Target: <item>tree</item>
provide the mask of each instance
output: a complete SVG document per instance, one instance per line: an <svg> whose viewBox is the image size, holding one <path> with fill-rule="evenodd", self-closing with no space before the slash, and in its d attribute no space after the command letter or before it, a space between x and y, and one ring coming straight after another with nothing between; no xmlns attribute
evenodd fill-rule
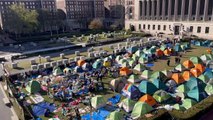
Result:
<svg viewBox="0 0 213 120"><path fill-rule="evenodd" d="M103 24L101 20L99 19L95 19L91 21L89 25L89 29L96 30L101 29L103 26Z"/></svg>
<svg viewBox="0 0 213 120"><path fill-rule="evenodd" d="M22 33L26 34L30 34L31 33L35 30L37 29L38 23L38 19L37 21L38 14L35 10L31 10L25 9L23 5L19 5L15 4L13 6L12 4L9 8L11 14L8 16L9 18L6 23L5 25L9 32L15 33L17 35Z"/></svg>

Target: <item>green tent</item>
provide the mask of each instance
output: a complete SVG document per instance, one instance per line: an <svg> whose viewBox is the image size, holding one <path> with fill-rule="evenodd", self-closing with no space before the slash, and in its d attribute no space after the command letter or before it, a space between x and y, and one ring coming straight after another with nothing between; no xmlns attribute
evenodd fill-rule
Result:
<svg viewBox="0 0 213 120"><path fill-rule="evenodd" d="M185 84L183 84L181 85L176 88L177 92L186 93L190 90Z"/></svg>
<svg viewBox="0 0 213 120"><path fill-rule="evenodd" d="M210 60L213 60L213 55L211 54L204 54L210 58Z"/></svg>
<svg viewBox="0 0 213 120"><path fill-rule="evenodd" d="M197 102L191 99L184 99L182 103L182 105L185 109L189 109L190 108L197 103Z"/></svg>
<svg viewBox="0 0 213 120"><path fill-rule="evenodd" d="M124 62L124 64L123 62L121 66L124 67L130 67L130 66L129 62Z"/></svg>
<svg viewBox="0 0 213 120"><path fill-rule="evenodd" d="M30 80L27 86L26 89L30 94L32 94L36 93L40 91L41 87L40 83L38 81L32 80L31 82Z"/></svg>
<svg viewBox="0 0 213 120"><path fill-rule="evenodd" d="M136 102L128 98L126 98L122 100L120 104L119 102L119 106L118 104L119 107L124 109L124 111L129 112L131 112L132 111L134 106Z"/></svg>
<svg viewBox="0 0 213 120"><path fill-rule="evenodd" d="M204 54L205 55L203 55L199 58L204 62L209 61L207 60L211 60L212 59L208 56Z"/></svg>
<svg viewBox="0 0 213 120"><path fill-rule="evenodd" d="M206 98L207 96L205 92L204 93L204 89L200 89L197 87L194 88L188 92L187 91L187 96L199 102L200 101Z"/></svg>
<svg viewBox="0 0 213 120"><path fill-rule="evenodd" d="M152 48L152 46L148 51L149 54L154 54L156 52L156 48Z"/></svg>
<svg viewBox="0 0 213 120"><path fill-rule="evenodd" d="M140 102L140 101L136 103L131 114L131 117L134 119L136 119L148 113L149 111L150 113L153 109L151 106L144 102Z"/></svg>
<svg viewBox="0 0 213 120"><path fill-rule="evenodd" d="M127 63L129 63L129 67L130 65L132 68L135 63L135 61L133 60L131 60Z"/></svg>
<svg viewBox="0 0 213 120"><path fill-rule="evenodd" d="M123 114L121 112L115 111L113 112L112 112L108 115L107 120L123 120L124 118Z"/></svg>
<svg viewBox="0 0 213 120"><path fill-rule="evenodd" d="M177 104L173 105L173 107L174 109L184 111L185 109L182 105Z"/></svg>
<svg viewBox="0 0 213 120"><path fill-rule="evenodd" d="M202 74L197 78L203 81L204 83L208 83L209 79L208 77Z"/></svg>
<svg viewBox="0 0 213 120"><path fill-rule="evenodd" d="M119 61L123 58L122 56L118 55L115 60L118 62Z"/></svg>
<svg viewBox="0 0 213 120"><path fill-rule="evenodd" d="M140 57L139 59L139 63L142 63L143 64L148 62L148 59L145 57Z"/></svg>
<svg viewBox="0 0 213 120"><path fill-rule="evenodd" d="M98 95L96 96L91 98L91 104L93 108L98 109L104 106L105 106L106 102L103 97L102 95Z"/></svg>
<svg viewBox="0 0 213 120"><path fill-rule="evenodd" d="M140 81L139 77L136 75L133 74L129 76L131 77L128 78L128 82L135 83Z"/></svg>
<svg viewBox="0 0 213 120"><path fill-rule="evenodd" d="M164 81L168 78L164 75L165 74L160 71L158 71L154 72L151 76L151 78L156 79L158 79L164 82Z"/></svg>
<svg viewBox="0 0 213 120"><path fill-rule="evenodd" d="M155 92L153 96L153 99L154 97L156 101L160 103L164 102L165 101L166 101L171 98L171 95L166 92L167 91L161 90L159 90Z"/></svg>
<svg viewBox="0 0 213 120"><path fill-rule="evenodd" d="M167 48L166 45L161 45L160 49L163 51Z"/></svg>
<svg viewBox="0 0 213 120"><path fill-rule="evenodd" d="M144 70L146 70L146 67L142 64L137 64L134 68L134 70L141 72Z"/></svg>
<svg viewBox="0 0 213 120"><path fill-rule="evenodd" d="M141 92L146 94L150 94L150 95L154 93L156 90L157 92L157 87L150 82L144 80L144 81L141 82L138 87L140 91Z"/></svg>
<svg viewBox="0 0 213 120"><path fill-rule="evenodd" d="M183 71L187 69L181 64L180 64L176 66L175 69L175 70L179 71Z"/></svg>
<svg viewBox="0 0 213 120"><path fill-rule="evenodd" d="M94 69L98 69L102 67L102 62L101 61L97 61L96 59L96 63L95 61L92 66Z"/></svg>
<svg viewBox="0 0 213 120"><path fill-rule="evenodd" d="M171 78L172 74L172 72L167 70L163 70L162 72L167 78Z"/></svg>
<svg viewBox="0 0 213 120"><path fill-rule="evenodd" d="M59 68L61 67L54 67L53 70L53 75L56 76L64 74L63 73L63 71Z"/></svg>
<svg viewBox="0 0 213 120"><path fill-rule="evenodd" d="M191 57L190 60L195 64L203 63L202 62L202 60L198 57Z"/></svg>
<svg viewBox="0 0 213 120"><path fill-rule="evenodd" d="M181 49L184 50L188 49L186 48L188 47L184 44L185 45L181 45Z"/></svg>
<svg viewBox="0 0 213 120"><path fill-rule="evenodd" d="M178 92L177 92L173 95L180 97L182 98L180 99L185 99L186 95L186 93Z"/></svg>
<svg viewBox="0 0 213 120"><path fill-rule="evenodd" d="M141 77L146 79L150 78L151 74L152 74L151 71L147 70L144 70L141 75Z"/></svg>
<svg viewBox="0 0 213 120"><path fill-rule="evenodd" d="M135 53L136 56L140 57L143 53L141 50L137 50Z"/></svg>
<svg viewBox="0 0 213 120"><path fill-rule="evenodd" d="M135 62L136 61L140 58L136 55L134 54L133 53L132 58Z"/></svg>
<svg viewBox="0 0 213 120"><path fill-rule="evenodd" d="M213 84L207 84L205 88L205 91L209 96L213 94Z"/></svg>
<svg viewBox="0 0 213 120"><path fill-rule="evenodd" d="M120 59L118 63L121 64L128 62L128 60L124 59Z"/></svg>

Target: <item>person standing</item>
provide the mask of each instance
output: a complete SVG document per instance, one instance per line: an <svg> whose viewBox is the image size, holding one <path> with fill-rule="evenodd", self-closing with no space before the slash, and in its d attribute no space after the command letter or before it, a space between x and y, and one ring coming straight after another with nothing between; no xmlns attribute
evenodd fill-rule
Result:
<svg viewBox="0 0 213 120"><path fill-rule="evenodd" d="M167 66L170 66L170 60L171 59L167 60Z"/></svg>

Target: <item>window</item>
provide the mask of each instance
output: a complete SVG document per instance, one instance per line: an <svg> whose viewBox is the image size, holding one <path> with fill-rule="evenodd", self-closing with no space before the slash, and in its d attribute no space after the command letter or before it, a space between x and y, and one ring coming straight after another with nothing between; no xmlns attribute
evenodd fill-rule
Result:
<svg viewBox="0 0 213 120"><path fill-rule="evenodd" d="M163 28L164 32L166 29L166 25L164 25Z"/></svg>
<svg viewBox="0 0 213 120"><path fill-rule="evenodd" d="M197 27L197 33L201 33L201 27Z"/></svg>
<svg viewBox="0 0 213 120"><path fill-rule="evenodd" d="M141 30L141 24L139 24L139 30Z"/></svg>
<svg viewBox="0 0 213 120"><path fill-rule="evenodd" d="M155 30L155 25L153 25L153 30Z"/></svg>
<svg viewBox="0 0 213 120"><path fill-rule="evenodd" d="M193 32L193 26L190 26L190 30L188 31Z"/></svg>
<svg viewBox="0 0 213 120"><path fill-rule="evenodd" d="M206 27L205 29L205 33L209 33L209 27Z"/></svg>
<svg viewBox="0 0 213 120"><path fill-rule="evenodd" d="M146 29L146 25L144 23L143 28L144 29Z"/></svg>
<svg viewBox="0 0 213 120"><path fill-rule="evenodd" d="M158 25L158 29L159 31L161 26L159 25Z"/></svg>
<svg viewBox="0 0 213 120"><path fill-rule="evenodd" d="M148 30L150 30L150 25L148 25Z"/></svg>

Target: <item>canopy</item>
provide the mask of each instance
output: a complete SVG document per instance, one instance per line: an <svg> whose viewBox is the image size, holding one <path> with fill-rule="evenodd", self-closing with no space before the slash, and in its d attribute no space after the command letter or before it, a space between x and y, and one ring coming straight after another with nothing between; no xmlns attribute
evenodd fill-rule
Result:
<svg viewBox="0 0 213 120"><path fill-rule="evenodd" d="M28 93L32 94L36 93L40 91L41 87L40 83L38 81L32 80L31 82L30 80L26 88L27 92L30 92Z"/></svg>
<svg viewBox="0 0 213 120"><path fill-rule="evenodd" d="M155 88L165 90L169 88L163 83L163 82L158 79L155 79L151 82L157 87Z"/></svg>
<svg viewBox="0 0 213 120"><path fill-rule="evenodd" d="M153 94L157 89L155 85L154 85L150 82L144 80L144 81L141 82L138 87L140 91L141 92L147 94Z"/></svg>
<svg viewBox="0 0 213 120"><path fill-rule="evenodd" d="M202 92L204 91L198 88L199 87L194 87L193 89L188 92L187 91L187 96L197 101L198 102L206 98L207 96L205 92Z"/></svg>
<svg viewBox="0 0 213 120"><path fill-rule="evenodd" d="M169 99L170 98L172 97L165 91L163 90L159 90L155 92L153 96L153 97L157 102L161 103Z"/></svg>
<svg viewBox="0 0 213 120"><path fill-rule="evenodd" d="M150 78L151 74L151 71L147 70L144 70L141 75L141 77L146 79Z"/></svg>
<svg viewBox="0 0 213 120"><path fill-rule="evenodd" d="M130 70L128 69L130 68L124 67L120 69L120 75L123 76L127 76L131 74L133 72Z"/></svg>
<svg viewBox="0 0 213 120"><path fill-rule="evenodd" d="M98 109L104 106L105 106L106 102L103 97L104 96L98 95L96 96L91 98L91 104L93 108Z"/></svg>
<svg viewBox="0 0 213 120"><path fill-rule="evenodd" d="M172 78L177 84L181 84L181 83L185 82L185 81L182 76L178 73L174 73L172 76Z"/></svg>
<svg viewBox="0 0 213 120"><path fill-rule="evenodd" d="M126 98L123 100L122 101L119 105L119 107L124 109L124 111L129 112L131 112L132 111L134 106L136 102L128 98Z"/></svg>
<svg viewBox="0 0 213 120"><path fill-rule="evenodd" d="M146 67L142 64L137 64L134 68L134 70L141 72L144 70L146 70Z"/></svg>
<svg viewBox="0 0 213 120"><path fill-rule="evenodd" d="M184 99L182 105L185 109L189 109L190 108L197 103L197 102L191 99Z"/></svg>
<svg viewBox="0 0 213 120"><path fill-rule="evenodd" d="M86 63L84 60L78 60L77 63L78 66L81 66Z"/></svg>
<svg viewBox="0 0 213 120"><path fill-rule="evenodd" d="M53 75L56 76L64 74L63 73L63 71L59 68L61 67L54 67L53 70Z"/></svg>
<svg viewBox="0 0 213 120"><path fill-rule="evenodd" d="M193 62L191 60L187 60L183 62L183 66L188 69L191 68L195 67L194 66Z"/></svg>
<svg viewBox="0 0 213 120"><path fill-rule="evenodd" d="M145 102L151 106L153 106L157 104L157 103L153 97L147 94L143 95L139 100L139 101L144 102Z"/></svg>
<svg viewBox="0 0 213 120"><path fill-rule="evenodd" d="M141 81L137 75L132 74L132 75L129 76L128 81L128 82L132 83L136 83L140 81Z"/></svg>
<svg viewBox="0 0 213 120"><path fill-rule="evenodd" d="M202 73L205 71L205 67L201 64L195 64L195 68L199 70L200 70L201 74Z"/></svg>
<svg viewBox="0 0 213 120"><path fill-rule="evenodd" d="M151 106L144 102L140 102L140 101L136 103L131 114L131 117L134 119L136 119L144 115L153 110L153 108Z"/></svg>
<svg viewBox="0 0 213 120"><path fill-rule="evenodd" d="M184 71L182 75L183 79L186 81L188 81L189 80L191 76L191 72L189 71Z"/></svg>
<svg viewBox="0 0 213 120"><path fill-rule="evenodd" d="M195 68L192 68L190 71L193 76L195 77L199 77L202 73L199 69Z"/></svg>
<svg viewBox="0 0 213 120"><path fill-rule="evenodd" d="M187 69L181 64L180 64L176 66L175 69L175 70L179 71L183 71Z"/></svg>
<svg viewBox="0 0 213 120"><path fill-rule="evenodd" d="M115 111L109 114L111 115L108 116L108 120L123 120L124 118L122 113L117 111Z"/></svg>
<svg viewBox="0 0 213 120"><path fill-rule="evenodd" d="M202 60L198 57L191 57L190 60L195 64L203 63L202 62Z"/></svg>

